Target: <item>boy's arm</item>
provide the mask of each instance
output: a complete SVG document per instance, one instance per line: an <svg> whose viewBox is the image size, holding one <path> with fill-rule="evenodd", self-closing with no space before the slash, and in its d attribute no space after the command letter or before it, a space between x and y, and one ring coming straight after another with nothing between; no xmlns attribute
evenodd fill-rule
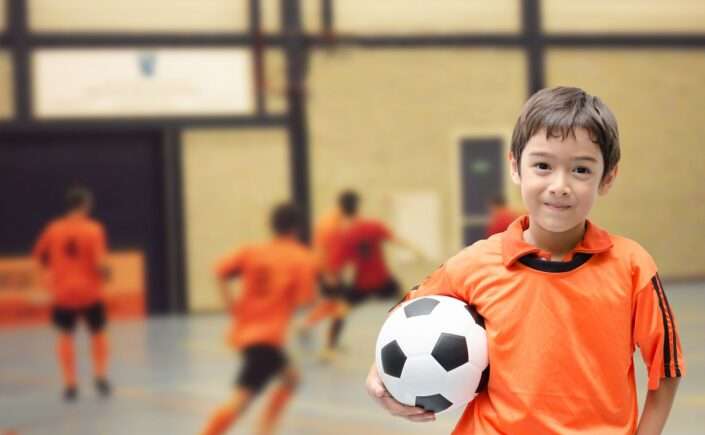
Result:
<svg viewBox="0 0 705 435"><path fill-rule="evenodd" d="M649 390L646 399L637 431L637 435L660 435L662 431L670 412L680 379L678 378L667 378L662 380L658 389L654 390Z"/></svg>

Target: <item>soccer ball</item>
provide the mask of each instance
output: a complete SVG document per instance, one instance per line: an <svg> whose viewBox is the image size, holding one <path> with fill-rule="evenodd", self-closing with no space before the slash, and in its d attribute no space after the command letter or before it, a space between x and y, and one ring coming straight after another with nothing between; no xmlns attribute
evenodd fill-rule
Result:
<svg viewBox="0 0 705 435"><path fill-rule="evenodd" d="M416 406L438 413L456 409L469 403L486 384L489 375L487 341L483 320L471 306L457 299L444 296L427 296L403 303L387 318L380 331L376 345L376 364L378 372L387 390L397 401L410 406Z"/></svg>

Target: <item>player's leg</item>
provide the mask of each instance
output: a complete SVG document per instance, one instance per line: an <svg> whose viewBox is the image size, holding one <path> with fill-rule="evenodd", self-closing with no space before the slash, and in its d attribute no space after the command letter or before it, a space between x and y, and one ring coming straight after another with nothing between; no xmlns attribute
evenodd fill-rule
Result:
<svg viewBox="0 0 705 435"><path fill-rule="evenodd" d="M107 322L106 309L104 303L100 302L85 309L83 313L91 334L91 353L93 365L95 385L96 390L103 396L107 396L111 393L111 388L107 378L107 374L109 353L109 342L106 328Z"/></svg>
<svg viewBox="0 0 705 435"><path fill-rule="evenodd" d="M65 400L71 401L76 399L78 395L78 391L76 379L76 373L75 350L73 335L75 328L77 316L77 312L73 309L58 307L54 307L52 311L52 321L58 332L56 347L56 353L58 362L61 369L64 386L64 391L63 396Z"/></svg>
<svg viewBox="0 0 705 435"><path fill-rule="evenodd" d="M219 406L210 416L204 428L200 433L202 435L217 435L225 433L237 420L242 413L244 412L254 396L253 392L246 388L238 387L228 401Z"/></svg>
<svg viewBox="0 0 705 435"><path fill-rule="evenodd" d="M256 433L258 435L272 435L286 406L292 397L299 383L300 376L298 370L291 365L285 365L280 378L280 383L271 394L259 421ZM286 360L282 352L282 362Z"/></svg>
<svg viewBox="0 0 705 435"><path fill-rule="evenodd" d="M276 350L272 352L273 347L262 345L254 345L243 350L243 366L236 381L236 389L231 398L216 409L211 415L200 435L216 435L225 433L239 418L245 411L254 398L259 394L269 381L274 376L281 370L282 361L276 359Z"/></svg>

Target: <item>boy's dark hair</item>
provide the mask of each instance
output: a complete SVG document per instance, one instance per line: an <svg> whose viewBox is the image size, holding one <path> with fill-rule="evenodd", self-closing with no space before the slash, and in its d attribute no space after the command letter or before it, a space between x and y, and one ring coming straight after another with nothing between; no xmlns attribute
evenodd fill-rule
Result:
<svg viewBox="0 0 705 435"><path fill-rule="evenodd" d="M547 139L551 137L559 137L563 140L570 134L575 136L575 128L583 128L587 130L592 141L600 147L604 162L604 169L603 178L618 164L620 157L619 135L616 118L610 110L598 97L590 95L581 89L572 87L554 87L540 90L531 96L522 109L515 126L512 137L511 152L519 164L523 151L530 138L542 129L546 130Z"/></svg>
<svg viewBox="0 0 705 435"><path fill-rule="evenodd" d="M285 203L276 206L271 215L271 226L276 235L281 235L288 234L299 230L302 222L302 216L298 207L290 203Z"/></svg>
<svg viewBox="0 0 705 435"><path fill-rule="evenodd" d="M73 186L68 188L65 195L65 205L67 210L71 211L83 206L92 205L94 198L92 192L88 188L81 186Z"/></svg>
<svg viewBox="0 0 705 435"><path fill-rule="evenodd" d="M339 206L345 216L354 216L357 214L359 202L359 195L355 191L347 190L342 192L339 196L338 201Z"/></svg>

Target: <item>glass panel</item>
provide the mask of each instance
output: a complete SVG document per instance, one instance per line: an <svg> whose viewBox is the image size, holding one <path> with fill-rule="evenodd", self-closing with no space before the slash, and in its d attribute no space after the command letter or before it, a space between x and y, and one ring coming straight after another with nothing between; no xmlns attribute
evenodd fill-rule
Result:
<svg viewBox="0 0 705 435"><path fill-rule="evenodd" d="M520 27L520 9L518 0L496 0L491 2L483 0L445 0L441 2L431 2L427 0L336 0L334 4L334 17L336 31L343 33L353 33L362 34L367 33L384 34L429 33L495 32L510 33L518 32Z"/></svg>
<svg viewBox="0 0 705 435"><path fill-rule="evenodd" d="M239 48L168 48L147 50L126 48L104 49L42 49L33 54L34 92L35 114L39 117L155 116L196 116L245 114L252 112L253 96L251 50Z"/></svg>
<svg viewBox="0 0 705 435"><path fill-rule="evenodd" d="M546 32L555 33L585 33L589 32L600 33L652 32L701 32L705 30L705 2L701 0L675 0L671 1L657 0L594 0L588 1L544 0L542 7L543 14L542 21Z"/></svg>
<svg viewBox="0 0 705 435"><path fill-rule="evenodd" d="M188 32L243 32L248 29L249 17L248 0L100 0L29 0L30 29L34 31L47 32Z"/></svg>

